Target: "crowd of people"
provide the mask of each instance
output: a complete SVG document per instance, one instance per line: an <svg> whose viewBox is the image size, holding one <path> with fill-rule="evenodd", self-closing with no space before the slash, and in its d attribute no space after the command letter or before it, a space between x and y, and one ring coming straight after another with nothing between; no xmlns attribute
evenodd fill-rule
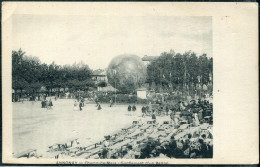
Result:
<svg viewBox="0 0 260 167"><path fill-rule="evenodd" d="M178 158L212 158L213 156L213 144L208 139L205 134L200 135L202 136L193 139L191 134L188 134L186 138L180 140L176 140L174 136L171 136L170 142L166 142L160 143L159 139L158 141L154 140L149 141L145 147L141 149L140 156L136 157L141 159L157 157L163 156L161 157Z"/></svg>
<svg viewBox="0 0 260 167"><path fill-rule="evenodd" d="M212 122L213 108L213 104L208 101L209 100L204 100L198 99L198 101L192 100L188 103L186 102L180 101L176 104L169 103L161 104L163 103L150 104L146 106L142 106L141 111L142 109L142 117L148 116L152 116L153 119L156 119L156 116L170 116L171 120L174 122L178 122L180 117L181 117L186 120L188 124L194 123L194 122L198 124L207 121ZM205 120L205 116L206 118L208 120Z"/></svg>
<svg viewBox="0 0 260 167"><path fill-rule="evenodd" d="M157 133L162 126L162 124L157 123L159 117L168 118L170 126L164 129L165 133L169 134L183 125L188 125L186 129L178 130L170 136L169 140L165 140L165 136L159 135L155 138L148 135L144 142L138 143L131 142L123 146L118 152L111 154L109 152L109 146L111 146L111 139L106 139L103 143L103 150L97 154L98 158L105 159L109 158L116 159L135 159L158 158L213 158L213 143L212 141L213 137L211 129L213 124L213 104L207 100L197 99L199 100L179 101L175 103L172 101L164 101L160 100L147 102L149 104L141 106L141 119L151 118L154 125L153 128L156 130L150 134ZM81 111L84 106L84 97L78 97L74 103L74 110ZM53 105L51 98L48 99L43 97L41 103L42 108L52 109ZM131 115L131 111L135 112L137 108L135 104L127 106L128 115ZM101 104L98 98L95 99L97 110L102 110ZM108 106L112 107L114 104L113 100L111 99ZM183 136L179 137L177 136L185 131ZM197 130L192 131L191 132L190 127ZM203 128L203 127L206 123L207 128ZM146 133L145 129L144 133Z"/></svg>
<svg viewBox="0 0 260 167"><path fill-rule="evenodd" d="M165 140L165 136L159 134L156 138L148 137L147 140L142 143L137 144L133 142L126 145L121 148L117 153L109 154L108 148L109 142L106 143L105 149L98 154L98 158L102 158L127 159L135 159L158 158L213 158L213 137L212 133L213 115L213 104L206 100L199 99L196 101L192 99L189 103L180 101L176 105L164 104L160 104L147 106L143 106L142 109L143 117L151 116L154 121L152 122L156 122L156 116L170 117L171 122L167 133L171 133L172 131L177 130L171 137L170 135L170 140ZM183 125L187 125L185 129L178 129ZM132 106L128 105L128 111L131 111ZM160 129L160 126L155 126L154 129ZM167 131L167 128L164 130Z"/></svg>

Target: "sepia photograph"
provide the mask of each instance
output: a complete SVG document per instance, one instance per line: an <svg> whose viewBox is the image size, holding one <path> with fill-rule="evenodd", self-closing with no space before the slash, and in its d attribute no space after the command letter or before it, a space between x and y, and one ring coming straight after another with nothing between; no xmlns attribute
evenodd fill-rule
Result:
<svg viewBox="0 0 260 167"><path fill-rule="evenodd" d="M213 121L213 97L212 93L213 79L212 36L211 17L127 17L117 18L66 16L59 17L51 16L18 15L13 17L12 85L13 119L13 153L15 158L65 158L72 157L76 158L119 159L170 158L213 158L213 137L212 133ZM101 60L105 54L108 61Z"/></svg>
<svg viewBox="0 0 260 167"><path fill-rule="evenodd" d="M101 15L89 10L84 14L39 14L35 13L29 14L18 12L10 17L12 28L10 32L11 36L10 69L11 92L9 92L11 108L10 126L12 139L8 142L12 145L10 152L12 160L38 160L51 159L56 161L69 160L100 160L127 159L167 161L173 159L183 160L196 159L215 159L215 137L213 131L215 127L215 97L213 92L220 92L221 88L213 89L215 82L215 53L213 57L213 17L209 15L134 15Z"/></svg>

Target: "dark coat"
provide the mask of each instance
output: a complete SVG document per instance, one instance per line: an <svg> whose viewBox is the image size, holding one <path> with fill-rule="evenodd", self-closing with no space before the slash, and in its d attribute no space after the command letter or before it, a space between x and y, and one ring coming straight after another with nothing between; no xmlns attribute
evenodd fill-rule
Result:
<svg viewBox="0 0 260 167"><path fill-rule="evenodd" d="M129 104L128 109L128 111L131 111L131 106Z"/></svg>

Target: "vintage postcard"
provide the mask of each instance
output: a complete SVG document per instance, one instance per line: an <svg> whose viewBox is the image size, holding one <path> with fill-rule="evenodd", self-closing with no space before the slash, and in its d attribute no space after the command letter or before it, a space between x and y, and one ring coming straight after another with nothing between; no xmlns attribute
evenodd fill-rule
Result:
<svg viewBox="0 0 260 167"><path fill-rule="evenodd" d="M2 88L3 92L2 133L3 163L30 164L229 164L255 164L259 162L258 105L258 3L184 3L162 2L2 2Z"/></svg>

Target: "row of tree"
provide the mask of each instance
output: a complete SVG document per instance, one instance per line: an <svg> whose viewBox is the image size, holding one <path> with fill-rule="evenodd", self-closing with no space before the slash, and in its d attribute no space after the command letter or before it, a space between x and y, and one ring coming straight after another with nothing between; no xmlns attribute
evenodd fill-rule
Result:
<svg viewBox="0 0 260 167"><path fill-rule="evenodd" d="M182 90L180 91L186 90L190 91L194 90L197 91L199 86L201 88L206 85L207 86L212 87L213 79L213 58L208 58L206 54L201 55L197 57L196 53L190 51L183 54L178 53L176 54L172 50L169 52L165 52L161 54L158 58L154 60L148 65L147 70L147 83L149 83L150 87L156 88L178 90Z"/></svg>
<svg viewBox="0 0 260 167"><path fill-rule="evenodd" d="M49 64L41 63L38 57L26 56L24 52L20 49L17 51L12 51L12 87L14 91L15 97L18 90L21 92L25 91L31 95L34 95L40 92L52 93L53 91L58 92L63 88L64 92L67 87L71 93L80 90L87 90L91 87L98 86L104 87L108 84L105 82L95 83L91 78L92 71L87 65L82 62L77 64L60 66L54 63ZM172 50L169 52L165 52L151 62L147 67L147 71L143 74L135 67L136 74L131 68L130 73L136 75L137 75L146 80L150 88L155 89L156 91L160 90L173 91L178 90L184 92L193 92L198 90L205 85L211 87L213 82L213 58L208 58L206 54L198 56L193 52L190 51L183 54L177 53L177 54ZM127 84L120 87L119 81L115 82L108 75L108 79L112 82L111 86L117 84L116 88L123 92L126 91L126 93L133 92L136 88L136 84L129 85L130 81L135 82L135 79L129 79L130 74L127 73L128 80L121 77L126 75L123 69L127 67L124 63L121 68L117 70L117 76L121 73L123 74L119 76L121 80L123 80L122 84ZM132 64L136 66L139 62L134 59ZM47 90L42 90L43 87ZM118 64L116 67L120 67Z"/></svg>
<svg viewBox="0 0 260 167"><path fill-rule="evenodd" d="M91 79L92 70L87 65L82 62L78 63L79 64L74 63L73 65L66 65L62 66L58 65L53 62L48 65L44 63L41 63L38 57L26 56L25 52L20 49L17 51L12 51L12 87L16 96L17 91L22 92L26 92L32 95L39 93L44 86L46 93L52 93L53 89L57 89L58 93L62 87L63 89L68 88L72 91L81 90L85 90L90 87L94 86L94 82Z"/></svg>

